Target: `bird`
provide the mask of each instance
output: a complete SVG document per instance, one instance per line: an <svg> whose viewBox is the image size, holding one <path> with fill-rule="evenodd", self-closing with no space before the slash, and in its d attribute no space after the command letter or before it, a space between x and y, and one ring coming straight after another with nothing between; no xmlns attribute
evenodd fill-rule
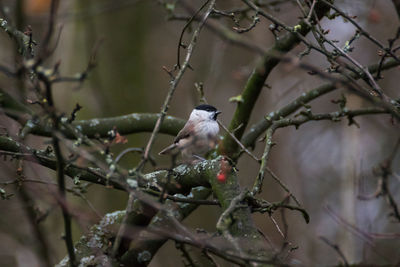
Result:
<svg viewBox="0 0 400 267"><path fill-rule="evenodd" d="M217 116L222 112L213 106L206 104L202 104L195 107L192 111L186 123L175 138L173 143L161 151L159 155L171 154L175 155L180 151L184 159L190 161L194 161L197 159L204 160L203 155L205 154L217 145L219 129L219 126L217 120Z"/></svg>

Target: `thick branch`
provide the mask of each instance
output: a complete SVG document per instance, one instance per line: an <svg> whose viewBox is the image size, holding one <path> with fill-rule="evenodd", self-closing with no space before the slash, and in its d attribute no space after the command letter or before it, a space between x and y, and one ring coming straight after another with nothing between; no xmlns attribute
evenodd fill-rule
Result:
<svg viewBox="0 0 400 267"><path fill-rule="evenodd" d="M143 132L151 132L155 125L159 115L158 114L142 113L134 113L132 114L124 115L116 117L105 118L76 121L71 124L73 125L85 135L90 138L97 137L108 137L108 132L115 127L120 134L124 135ZM174 135L183 127L185 121L171 116L166 116L162 124L161 125L160 132L165 134ZM32 129L33 134L44 136L48 136L49 134L48 128L37 126ZM66 135L71 138L74 136L71 132L66 131Z"/></svg>
<svg viewBox="0 0 400 267"><path fill-rule="evenodd" d="M167 179L168 171L158 171L142 175L140 178L132 177L122 181L119 177L107 177L105 172L99 169L89 167L85 168L70 164L66 165L64 171L66 175L72 178L77 177L81 180L103 185L111 185L118 189L126 190L127 183L138 180L137 185L142 188L156 188L166 186L169 194L182 193L189 193L192 187L201 186L209 186L207 175L207 171L214 162L218 162L218 159L211 161L204 161L192 166L181 165L173 169L173 174L170 183L167 183ZM41 151L33 149L15 141L9 137L0 136L0 155L8 155L34 162L50 169L56 170L56 160L54 155Z"/></svg>
<svg viewBox="0 0 400 267"><path fill-rule="evenodd" d="M247 205L237 205L233 203L235 207L232 207L231 202L238 195L242 194L237 179L236 173L225 159L211 161L207 164L208 168L203 171L212 187L214 193L220 201L223 210L229 209L230 216L226 216L219 226L227 230L228 234L232 238L225 241L229 243L229 248L235 248L236 246L228 241L235 242L242 253L236 255L236 251L225 251L225 256L229 257L234 254L247 264L251 262L251 258L256 259L268 259L267 256L270 256L270 250L266 247L264 239L255 226L252 219L250 209ZM128 266L146 266L157 250L167 239L167 237L174 238L166 233L155 234L151 229L164 229L173 226L168 226L168 219L163 219L157 215L152 221L148 231L142 232L139 238L136 238L129 251L122 257L122 262ZM180 220L187 216L195 207L193 204L185 204L181 203L178 210L175 205L171 205L172 212L169 213ZM202 191L205 189L199 188L197 192L193 190L191 196L196 197L201 193L202 198L207 197L210 191ZM217 176L222 172L226 175L226 181L221 183L217 180ZM204 242L203 249L208 250L212 253L217 253ZM188 243L191 244L192 238L187 236ZM148 257L142 258L145 253ZM170 230L174 232L175 228ZM178 229L179 233L184 236Z"/></svg>
<svg viewBox="0 0 400 267"><path fill-rule="evenodd" d="M135 266L139 267L143 266L147 266L158 250L168 239L167 237L148 232L149 231L142 231L134 240L129 251L125 253L121 259L121 262L127 266ZM190 213L196 209L198 205L194 204L182 203L177 204L169 200L165 202L170 211L169 216L173 216L176 220L180 221L187 217ZM211 193L210 189L203 187L195 187L191 192L187 199L199 200L197 199L206 199ZM165 213L159 212L151 221L149 228L165 228L168 221L168 219ZM135 225L132 223L131 227Z"/></svg>
<svg viewBox="0 0 400 267"><path fill-rule="evenodd" d="M243 193L238 182L237 174L235 170L225 158L219 165L214 165L209 176L211 179L209 180L214 194L218 199L221 205L222 210L231 209L230 216L225 218L218 226L222 229L227 229L227 231L232 237L232 239L240 249L239 254L244 253L249 255L266 257L271 256L271 252L267 248L264 237L260 233L254 223L251 215L250 208L246 205L237 205L233 208L230 203ZM217 179L217 174L220 178L222 176L223 180Z"/></svg>
<svg viewBox="0 0 400 267"><path fill-rule="evenodd" d="M84 135L90 138L99 137L108 137L108 132L115 127L120 134L124 135L142 132L152 132L152 131L160 114L142 113L134 113L130 114L114 117L75 121L71 124ZM0 88L0 106L4 111L5 114L17 121L22 125L26 125L29 120L30 129L30 133L41 136L51 137L51 126L37 122L31 117L34 116L34 112L26 106L16 100ZM185 122L184 120L170 116L166 116L162 124L161 123L160 133L171 135L176 135L183 126ZM68 138L74 138L75 134L66 129L62 129L64 135Z"/></svg>

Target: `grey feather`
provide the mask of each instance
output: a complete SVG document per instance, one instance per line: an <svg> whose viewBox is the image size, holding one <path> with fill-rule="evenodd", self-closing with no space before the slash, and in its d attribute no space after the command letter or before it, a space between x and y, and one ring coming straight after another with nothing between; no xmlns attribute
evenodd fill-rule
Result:
<svg viewBox="0 0 400 267"><path fill-rule="evenodd" d="M169 146L165 148L161 151L160 150L159 155L162 155L167 154L177 147L177 143L174 143Z"/></svg>

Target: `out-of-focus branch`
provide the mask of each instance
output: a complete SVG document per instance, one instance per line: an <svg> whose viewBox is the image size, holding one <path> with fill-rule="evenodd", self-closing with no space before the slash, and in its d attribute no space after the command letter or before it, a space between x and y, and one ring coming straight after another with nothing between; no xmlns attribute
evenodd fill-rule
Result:
<svg viewBox="0 0 400 267"><path fill-rule="evenodd" d="M350 266L345 256L338 245L333 243L326 238L327 237L322 236L318 237L329 246L333 249L335 250L335 251L340 257L343 261L344 266L346 267Z"/></svg>
<svg viewBox="0 0 400 267"><path fill-rule="evenodd" d="M395 9L400 20L400 0L392 0L393 3L395 7Z"/></svg>
<svg viewBox="0 0 400 267"><path fill-rule="evenodd" d="M54 30L56 21L57 10L59 6L59 0L52 0L50 6L47 31L41 43L40 49L38 55L38 59L36 63L37 65L41 63L44 60L48 58L48 57L51 53L50 45L50 41L53 35Z"/></svg>
<svg viewBox="0 0 400 267"><path fill-rule="evenodd" d="M0 28L1 28L14 40L18 47L18 52L24 57L29 58L33 57L33 47L36 43L31 39L31 37L18 30L9 24L7 20L0 18Z"/></svg>
<svg viewBox="0 0 400 267"><path fill-rule="evenodd" d="M400 223L400 210L398 204L397 204L389 185L389 179L393 174L392 166L395 157L399 150L400 146L400 138L395 145L393 150L391 154L377 166L373 170L374 174L379 177L375 193L370 196L363 196L361 195L357 197L361 200L369 200L381 197L385 197L392 211L389 215L396 219Z"/></svg>
<svg viewBox="0 0 400 267"><path fill-rule="evenodd" d="M71 267L75 267L80 263L76 261L72 233L71 214L67 202L65 182L65 169L66 163L61 148L60 140L57 134L60 128L60 124L59 117L53 96L53 85L50 79L44 75L38 75L37 77L43 84L46 104L42 106L51 119L52 123L51 127L52 131L52 141L55 157L55 162L57 177L59 199L59 203L63 216L65 233L64 234L64 238L67 250L70 260ZM48 23L48 29L41 47L40 59L34 64L36 64L48 57L48 52L49 42L53 32L59 0L52 0L50 6L50 11Z"/></svg>
<svg viewBox="0 0 400 267"><path fill-rule="evenodd" d="M276 57L276 54L286 53L295 47L301 41L297 35L289 31L285 36L276 41L274 46L270 48L267 54L260 60L249 78L241 95L244 102L239 102L230 124L229 127L229 131L233 132L236 128L235 135L240 141L245 130L255 104L268 76L273 69L280 61L279 57ZM230 134L225 134L223 142L219 147L219 153L232 157L238 152L239 147L235 140L228 135ZM315 8L317 14L320 18L330 9L325 5L318 3ZM299 22L300 27L296 33L305 36L310 30L307 24L303 21Z"/></svg>
<svg viewBox="0 0 400 267"><path fill-rule="evenodd" d="M28 120L33 114L33 111L26 106L15 99L7 93L2 89L0 87L0 106L4 113L8 116L17 121L21 124L25 124ZM50 132L49 135L47 136L50 136Z"/></svg>
<svg viewBox="0 0 400 267"><path fill-rule="evenodd" d="M34 203L33 199L28 192L29 188L26 187L26 185L21 185L19 188L19 195L23 203L24 209L26 214L29 219L33 233L37 240L37 244L38 250L43 259L43 263L47 267L52 267L51 261L48 239L45 233L40 226L38 221Z"/></svg>

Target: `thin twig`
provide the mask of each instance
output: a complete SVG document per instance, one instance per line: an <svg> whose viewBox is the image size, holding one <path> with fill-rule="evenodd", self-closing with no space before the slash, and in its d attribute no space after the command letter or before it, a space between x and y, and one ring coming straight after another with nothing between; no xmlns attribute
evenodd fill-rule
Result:
<svg viewBox="0 0 400 267"><path fill-rule="evenodd" d="M332 248L333 248L343 261L344 266L348 267L349 265L349 264L345 256L338 245L331 242L325 237L323 236L318 237L325 243Z"/></svg>
<svg viewBox="0 0 400 267"><path fill-rule="evenodd" d="M124 150L120 153L118 155L113 162L118 163L122 157L131 152L143 153L143 149L134 147L130 148L128 148Z"/></svg>
<svg viewBox="0 0 400 267"><path fill-rule="evenodd" d="M334 5L328 1L324 0L322 0L323 3L327 5L333 9L357 28L360 33L361 34L378 46L380 48L390 54L396 61L400 63L400 59L389 49L387 48L382 44L375 38L369 33L366 31L356 22L349 16L339 9Z"/></svg>
<svg viewBox="0 0 400 267"><path fill-rule="evenodd" d="M191 24L196 18L203 8L208 4L209 0L208 0L204 2L204 3L190 18L185 25L182 30L179 38L177 54L177 65L178 69L181 69L180 58L180 51L181 47L184 47L183 40L182 42L184 35L185 31L188 29ZM213 11L213 10L214 9L210 10Z"/></svg>
<svg viewBox="0 0 400 267"><path fill-rule="evenodd" d="M144 165L148 159L151 148L154 142L156 136L167 113L169 106L170 101L171 101L176 88L177 88L178 84L182 77L185 71L189 65L189 61L191 58L195 47L197 43L197 39L201 30L203 27L215 4L215 0L210 0L209 4L203 16L203 17L195 31L193 33L189 46L187 47L187 51L185 59L175 78L171 81L169 91L167 96L162 107L159 117L154 128L150 138L146 146L142 161L139 164L137 169L140 170Z"/></svg>
<svg viewBox="0 0 400 267"><path fill-rule="evenodd" d="M222 123L221 121L217 119L218 124L228 133L243 150L246 153L253 159L257 162L260 162L260 159L259 159L252 153L238 140L234 134L230 132L228 128L223 124Z"/></svg>
<svg viewBox="0 0 400 267"><path fill-rule="evenodd" d="M269 217L275 226L275 227L279 233L282 237L284 239L285 239L285 235L284 234L280 228L277 222L273 217L272 215L269 215Z"/></svg>
<svg viewBox="0 0 400 267"><path fill-rule="evenodd" d="M40 77L45 85L45 90L48 106L47 111L51 116L53 124L53 131L52 142L56 159L56 165L60 198L61 198L61 203L65 203L60 205L62 210L64 222L65 236L65 240L71 266L74 267L79 263L76 261L73 242L72 238L71 219L70 213L67 207L66 202L67 202L66 197L65 179L64 175L65 161L61 149L59 138L56 134L59 128L60 123L55 107L52 92L52 83L48 80L46 76ZM43 42L43 49L41 50L39 59L36 64L37 64L47 56L49 43L51 37L53 32L56 13L59 2L58 0L52 0L50 8L50 13L48 25L48 29Z"/></svg>
<svg viewBox="0 0 400 267"><path fill-rule="evenodd" d="M263 179L264 181L265 172L267 167L267 163L271 148L273 146L272 137L273 134L276 128L275 129L274 123L272 126L268 128L265 135L266 137L266 143L263 154L261 158L261 162L259 171L254 183L253 188L251 192L253 196L260 193L262 189Z"/></svg>
<svg viewBox="0 0 400 267"><path fill-rule="evenodd" d="M328 205L324 207L326 208L325 209L332 219L339 224L343 225L348 230L352 233L359 237L372 247L374 246L372 238L369 234L363 231L356 226L347 221L334 212L332 208Z"/></svg>

